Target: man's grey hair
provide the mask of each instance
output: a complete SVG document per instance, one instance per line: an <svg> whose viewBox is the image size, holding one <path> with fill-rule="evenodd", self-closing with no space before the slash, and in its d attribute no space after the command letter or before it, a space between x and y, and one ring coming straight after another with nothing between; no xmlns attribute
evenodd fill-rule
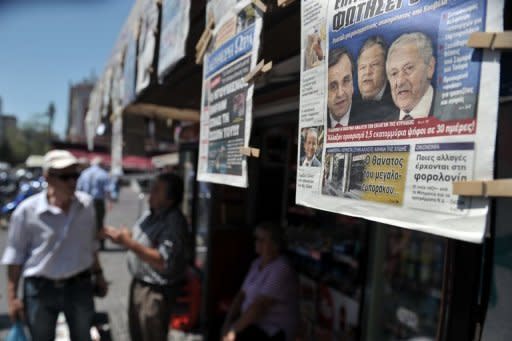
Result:
<svg viewBox="0 0 512 341"><path fill-rule="evenodd" d="M315 128L311 128L307 129L305 136L305 139L307 139L308 134L313 133L317 136L315 137L318 138L318 130Z"/></svg>
<svg viewBox="0 0 512 341"><path fill-rule="evenodd" d="M366 40L360 49L359 52L357 60L359 61L359 59L362 53L366 50L370 48L375 45L378 45L383 51L385 56L387 52L387 45L383 38L380 36L372 36Z"/></svg>
<svg viewBox="0 0 512 341"><path fill-rule="evenodd" d="M386 64L387 64L389 60L389 56L393 53L396 48L412 44L416 46L420 55L423 59L424 63L427 65L429 64L433 56L433 45L431 39L425 34L421 32L413 32L404 34L397 38L391 45L388 51L388 58Z"/></svg>
<svg viewBox="0 0 512 341"><path fill-rule="evenodd" d="M355 67L354 60L351 53L344 47L339 47L337 48L331 49L329 50L328 63L328 68L330 68L336 65L341 60L344 55L346 55L350 62L351 66L351 73L353 76L355 69Z"/></svg>

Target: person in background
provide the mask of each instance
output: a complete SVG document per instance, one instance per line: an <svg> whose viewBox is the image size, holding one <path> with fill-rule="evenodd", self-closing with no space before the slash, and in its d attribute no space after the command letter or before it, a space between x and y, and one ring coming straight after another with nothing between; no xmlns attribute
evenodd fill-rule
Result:
<svg viewBox="0 0 512 341"><path fill-rule="evenodd" d="M316 156L318 145L318 132L316 128L307 129L303 147L304 149L305 155L301 158L300 163L303 166L307 166L318 167L322 165Z"/></svg>
<svg viewBox="0 0 512 341"><path fill-rule="evenodd" d="M11 217L6 247L1 262L6 265L8 274L7 291L9 316L13 322L22 319L26 320L33 340L44 341L54 340L58 313L63 312L69 327L71 339L75 341L89 341L95 311L93 297L95 287L101 297L106 295L107 287L97 255L97 232L95 222L95 214L92 198L85 193L76 191L76 185L78 177L77 160L72 154L64 150L52 150L44 156L43 172L47 183L47 189L22 202ZM18 283L23 276L23 301L18 296ZM93 274L95 283L90 279Z"/></svg>
<svg viewBox="0 0 512 341"><path fill-rule="evenodd" d="M357 61L358 81L358 86L362 99L368 101L380 101L384 99L391 102L391 96L387 82L385 66L387 49L385 42L380 36L372 36L365 41L359 52Z"/></svg>
<svg viewBox="0 0 512 341"><path fill-rule="evenodd" d="M359 51L359 54L357 59L358 85L359 92L361 96L360 103L359 112L355 113L357 116L357 123L361 124L373 122L379 122L392 121L396 120L396 108L393 102L390 87L387 83L386 72L385 67L386 63L387 45L381 36L370 36L363 44Z"/></svg>
<svg viewBox="0 0 512 341"><path fill-rule="evenodd" d="M298 279L295 272L281 253L282 244L282 228L277 224L266 222L257 226L255 230L255 249L259 257L253 262L240 290L233 301L225 321L222 331L223 341L266 340L285 340L290 341L295 339L299 315L298 310Z"/></svg>
<svg viewBox="0 0 512 341"><path fill-rule="evenodd" d="M386 70L391 90L392 97L395 104L399 111L395 116L395 120L409 120L431 116L433 113L433 101L435 97L435 92L432 83L436 60L433 54L433 45L431 39L425 34L421 32L414 32L401 35L392 43L389 49L386 64Z"/></svg>
<svg viewBox="0 0 512 341"><path fill-rule="evenodd" d="M189 233L186 220L179 207L183 197L183 182L177 175L168 173L158 175L151 188L149 198L149 204L150 210L142 216L131 231L124 227L119 228L105 227L105 235L114 242L128 248L128 266L133 279L130 287L129 302L129 320L131 340L139 341L167 340L169 321L178 291L185 278L189 251Z"/></svg>
<svg viewBox="0 0 512 341"><path fill-rule="evenodd" d="M329 50L328 65L328 80L327 103L327 128L336 128L349 125L351 120L350 116L353 109L353 98L354 88L353 84L354 64L352 56L346 48L342 47Z"/></svg>
<svg viewBox="0 0 512 341"><path fill-rule="evenodd" d="M110 196L111 185L109 176L102 166L102 157L95 157L91 162L91 166L83 170L78 180L77 187L78 190L90 194L94 200L94 205L96 212L96 225L98 232L104 227L104 221L106 210L107 201L110 201ZM100 244L101 249L104 249L104 240L101 239Z"/></svg>

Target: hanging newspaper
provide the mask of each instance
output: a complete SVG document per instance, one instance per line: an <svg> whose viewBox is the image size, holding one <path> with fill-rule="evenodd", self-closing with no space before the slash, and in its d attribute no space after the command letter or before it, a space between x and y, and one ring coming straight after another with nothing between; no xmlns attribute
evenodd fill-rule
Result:
<svg viewBox="0 0 512 341"><path fill-rule="evenodd" d="M207 9L207 18L214 18L215 26L209 48L204 58L202 99L200 131L200 145L198 167L198 180L242 187L247 187L247 164L246 157L241 155L240 148L248 145L252 121L252 105L254 85L244 81L244 77L256 66L262 25L262 16L250 1L246 0L240 1L233 0L227 1L216 0L208 2Z"/></svg>
<svg viewBox="0 0 512 341"><path fill-rule="evenodd" d="M92 150L94 147L94 139L96 135L96 130L101 121L101 115L100 113L101 107L100 95L101 96L99 84L100 86L101 82L97 82L91 92L89 99L88 109L86 114L85 123L85 128L87 144L89 150Z"/></svg>
<svg viewBox="0 0 512 341"><path fill-rule="evenodd" d="M156 33L158 21L158 8L156 0L144 0L141 6L140 31L138 42L137 74L136 85L136 93L139 94L150 84L154 55L156 47Z"/></svg>
<svg viewBox="0 0 512 341"><path fill-rule="evenodd" d="M112 134L111 157L111 166L110 173L113 175L122 175L123 173L122 159L123 143L122 125L123 125L122 115L115 115L113 119L112 126Z"/></svg>
<svg viewBox="0 0 512 341"><path fill-rule="evenodd" d="M123 174L122 160L123 140L122 130L123 92L124 92L123 63L125 55L125 48L116 55L115 60L113 76L112 97L112 109L113 113L111 118L112 122L111 160L110 174L117 176Z"/></svg>
<svg viewBox="0 0 512 341"><path fill-rule="evenodd" d="M135 36L128 40L128 42L124 56L123 69L123 82L122 101L123 107L127 106L135 100L136 96L135 90L136 74L136 58L137 40L136 36Z"/></svg>
<svg viewBox="0 0 512 341"><path fill-rule="evenodd" d="M189 28L190 0L162 0L162 18L158 67L158 76L161 80L166 74L170 72L179 60L185 56L186 41L188 36Z"/></svg>
<svg viewBox="0 0 512 341"><path fill-rule="evenodd" d="M502 29L503 4L501 0L452 0L353 0L321 1L303 0L302 5L301 87L297 188L296 203L303 205L472 242L481 242L485 232L488 203L485 199L462 197L452 194L452 182L492 178L498 100L499 56L496 52L476 50L465 46L470 34L477 31L498 31Z"/></svg>

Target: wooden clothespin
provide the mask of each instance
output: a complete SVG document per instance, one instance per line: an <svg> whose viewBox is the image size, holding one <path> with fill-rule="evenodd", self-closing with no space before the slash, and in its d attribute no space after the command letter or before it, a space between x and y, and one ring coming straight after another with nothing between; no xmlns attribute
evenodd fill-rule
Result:
<svg viewBox="0 0 512 341"><path fill-rule="evenodd" d="M110 123L112 124L118 119L122 117L122 112L123 110L121 108L117 110L113 110L111 114L109 120L110 118Z"/></svg>
<svg viewBox="0 0 512 341"><path fill-rule="evenodd" d="M195 47L196 51L196 64L201 64L205 53L213 34L213 29L215 25L213 16L208 16L207 22L205 26L205 28L198 42Z"/></svg>
<svg viewBox="0 0 512 341"><path fill-rule="evenodd" d="M485 185L486 185L486 196L493 197L512 197L512 179L499 179L495 180L487 181Z"/></svg>
<svg viewBox="0 0 512 341"><path fill-rule="evenodd" d="M498 180L480 181L454 182L453 185L453 194L457 194L467 196L474 196L497 197L512 197L512 179L496 179Z"/></svg>
<svg viewBox="0 0 512 341"><path fill-rule="evenodd" d="M264 13L267 11L267 6L260 0L252 0L252 3L259 9Z"/></svg>
<svg viewBox="0 0 512 341"><path fill-rule="evenodd" d="M266 73L272 69L272 61L269 62L265 64L264 60L261 60L256 66L253 70L252 70L244 77L244 81L248 83L249 82L255 78L255 77L264 73Z"/></svg>
<svg viewBox="0 0 512 341"><path fill-rule="evenodd" d="M485 186L483 181L464 181L460 182L453 182L452 186L452 190L453 194L456 194L466 196L483 196L485 192L484 188Z"/></svg>
<svg viewBox="0 0 512 341"><path fill-rule="evenodd" d="M512 31L507 31L505 32L476 32L472 33L468 40L467 45L474 48L499 49L512 49Z"/></svg>
<svg viewBox="0 0 512 341"><path fill-rule="evenodd" d="M256 148L248 147L240 147L240 154L250 157L252 157L259 158L260 154L260 149Z"/></svg>
<svg viewBox="0 0 512 341"><path fill-rule="evenodd" d="M209 29L207 32L206 37L200 48L196 53L196 59L195 61L197 65L202 64L203 58L209 43L212 36L213 35L212 30Z"/></svg>
<svg viewBox="0 0 512 341"><path fill-rule="evenodd" d="M207 44L210 38L212 33L211 30L213 30L214 26L214 20L212 16L209 16L205 28L200 37L195 47L196 51L200 50L205 43Z"/></svg>
<svg viewBox="0 0 512 341"><path fill-rule="evenodd" d="M278 7L285 7L289 5L295 1L296 0L277 0Z"/></svg>

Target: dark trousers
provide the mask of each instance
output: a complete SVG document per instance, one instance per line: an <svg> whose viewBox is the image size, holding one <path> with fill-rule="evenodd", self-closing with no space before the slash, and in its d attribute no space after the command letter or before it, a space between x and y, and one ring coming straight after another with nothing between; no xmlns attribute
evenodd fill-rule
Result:
<svg viewBox="0 0 512 341"><path fill-rule="evenodd" d="M129 316L129 320L130 336L132 341L152 341L167 340L170 319L176 295L176 289L172 286L160 286L143 283L137 280L133 280L130 287Z"/></svg>
<svg viewBox="0 0 512 341"><path fill-rule="evenodd" d="M54 341L57 318L60 312L64 313L69 329L72 341L90 341L90 329L92 325L95 311L93 297L93 288L90 277L86 273L66 281L58 282L41 278L29 277L24 279L24 300L26 320L28 325L32 340L43 341Z"/></svg>
<svg viewBox="0 0 512 341"><path fill-rule="evenodd" d="M103 199L94 199L94 206L96 214L96 226L98 231L102 229L104 225L104 218L106 213L105 200ZM101 238L100 243L101 249L104 249L104 240L102 239Z"/></svg>
<svg viewBox="0 0 512 341"><path fill-rule="evenodd" d="M286 341L285 333L281 330L273 336L269 336L266 332L259 327L255 325L251 325L243 330L237 333L236 338L237 341Z"/></svg>

